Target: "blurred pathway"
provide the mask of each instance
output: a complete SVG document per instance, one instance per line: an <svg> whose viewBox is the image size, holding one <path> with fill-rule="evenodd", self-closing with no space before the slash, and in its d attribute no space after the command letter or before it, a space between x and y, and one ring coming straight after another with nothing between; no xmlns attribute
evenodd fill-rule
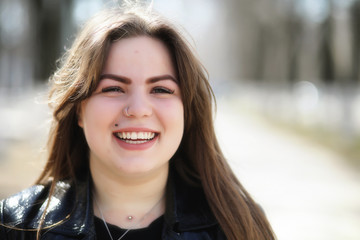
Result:
<svg viewBox="0 0 360 240"><path fill-rule="evenodd" d="M45 154L45 146L50 117L46 101L47 92L44 86L40 86L28 91L19 93L10 93L8 97L0 96L0 199L15 193L24 188L32 185L39 174L43 166Z"/></svg>
<svg viewBox="0 0 360 240"><path fill-rule="evenodd" d="M360 240L360 180L359 173L347 166L342 158L331 151L306 140L275 128L254 117L247 116L236 111L239 107L225 99L219 99L216 123L219 140L224 152L242 183L264 208L271 222L279 240Z"/></svg>

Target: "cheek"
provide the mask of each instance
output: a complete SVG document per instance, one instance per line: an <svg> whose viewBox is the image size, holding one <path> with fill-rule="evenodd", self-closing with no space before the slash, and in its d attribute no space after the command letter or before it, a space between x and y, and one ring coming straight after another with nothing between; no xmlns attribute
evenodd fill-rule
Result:
<svg viewBox="0 0 360 240"><path fill-rule="evenodd" d="M106 149L102 148L103 144L110 139L111 134L109 129L111 128L113 122L116 117L115 107L114 103L108 102L98 98L91 98L82 105L81 118L82 126L85 136L87 142L90 148L91 152L95 152L97 153L107 151Z"/></svg>
<svg viewBox="0 0 360 240"><path fill-rule="evenodd" d="M170 128L171 135L170 133L170 135L171 139L167 139L169 140L168 146L171 150L174 155L180 145L181 141L183 137L184 129L184 109L182 103L175 106L177 107L172 108L172 111L168 113L169 118L168 119L168 128Z"/></svg>
<svg viewBox="0 0 360 240"><path fill-rule="evenodd" d="M171 129L173 131L177 134L182 134L184 127L184 109L183 105L181 101L176 101L174 102L168 103L163 106L162 117L163 120Z"/></svg>
<svg viewBox="0 0 360 240"><path fill-rule="evenodd" d="M113 122L116 117L117 112L116 109L118 108L115 103L107 101L100 101L96 99L92 100L91 98L82 108L81 121L83 125L84 130L88 130L92 128L96 129L101 128L108 127Z"/></svg>

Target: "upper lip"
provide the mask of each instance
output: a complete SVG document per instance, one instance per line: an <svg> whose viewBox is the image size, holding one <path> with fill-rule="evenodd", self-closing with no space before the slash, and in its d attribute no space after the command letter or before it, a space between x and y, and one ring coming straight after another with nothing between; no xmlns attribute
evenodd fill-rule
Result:
<svg viewBox="0 0 360 240"><path fill-rule="evenodd" d="M126 128L122 128L118 129L113 133L122 132L147 132L158 133L158 131L152 129L140 127L130 127Z"/></svg>

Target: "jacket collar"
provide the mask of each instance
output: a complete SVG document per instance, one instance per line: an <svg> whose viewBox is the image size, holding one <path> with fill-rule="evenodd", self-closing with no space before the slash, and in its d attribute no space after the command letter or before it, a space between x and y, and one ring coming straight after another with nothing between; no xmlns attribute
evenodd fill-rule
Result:
<svg viewBox="0 0 360 240"><path fill-rule="evenodd" d="M54 193L50 201L44 224L46 231L67 236L75 236L80 237L86 235L95 236L95 231L93 219L91 177L84 181L78 181L75 183L68 181L61 181L57 182ZM167 226L176 232L180 232L205 228L218 224L211 211L204 194L202 188L188 185L173 169L169 175L166 194L167 198L166 206L165 221ZM30 196L25 197L22 193L23 201L19 200L18 206L24 205L27 212L19 213L17 220L11 222L19 227L19 224L25 228L29 228L36 229L40 220L48 200L47 198L48 188L37 186L36 191L28 189ZM26 219L35 211L35 215L30 222L22 222ZM34 204L39 201L43 204ZM44 202L39 199L46 199ZM35 206L39 210L34 210Z"/></svg>

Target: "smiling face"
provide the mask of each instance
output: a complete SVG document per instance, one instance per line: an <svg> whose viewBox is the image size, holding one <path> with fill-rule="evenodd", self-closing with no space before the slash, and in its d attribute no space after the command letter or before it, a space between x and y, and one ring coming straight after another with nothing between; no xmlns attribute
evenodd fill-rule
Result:
<svg viewBox="0 0 360 240"><path fill-rule="evenodd" d="M79 114L79 126L83 128L86 139L90 149L90 166L92 173L97 172L104 174L114 174L120 176L130 176L154 173L158 171L167 171L169 161L179 147L182 138L184 127L184 112L180 89L177 82L175 69L169 51L161 41L150 37L142 36L123 39L112 44L103 70L99 84L94 92L89 98L82 102Z"/></svg>

